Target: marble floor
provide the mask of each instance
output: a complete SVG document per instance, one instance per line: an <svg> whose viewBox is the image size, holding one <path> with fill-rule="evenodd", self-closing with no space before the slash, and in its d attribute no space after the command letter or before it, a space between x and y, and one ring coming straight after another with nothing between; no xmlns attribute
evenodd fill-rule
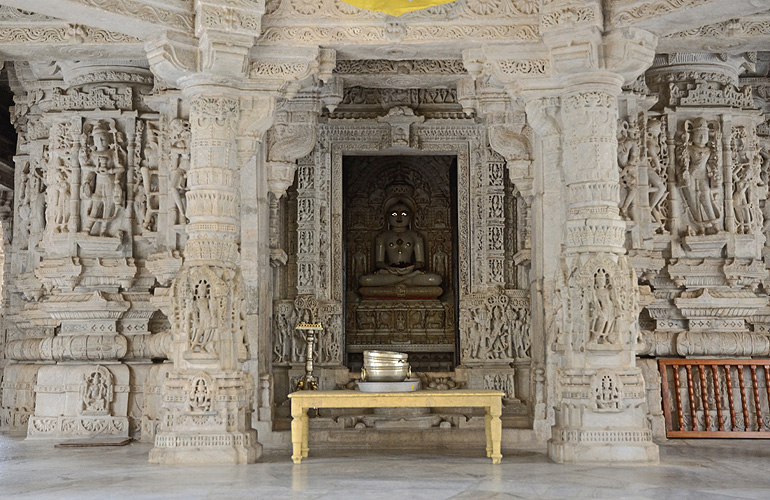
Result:
<svg viewBox="0 0 770 500"><path fill-rule="evenodd" d="M411 500L544 499L669 499L686 500L737 499L770 499L770 440L672 440L660 447L661 466L564 466L550 463L542 451L509 452L498 467L477 454L456 455L401 453L382 454L311 451L311 456L298 466L292 464L287 453L268 453L258 464L239 466L157 466L146 463L150 444L137 444L115 448L54 449L51 445L0 435L0 499L61 500L161 499L165 500L234 499L370 500L377 499Z"/></svg>

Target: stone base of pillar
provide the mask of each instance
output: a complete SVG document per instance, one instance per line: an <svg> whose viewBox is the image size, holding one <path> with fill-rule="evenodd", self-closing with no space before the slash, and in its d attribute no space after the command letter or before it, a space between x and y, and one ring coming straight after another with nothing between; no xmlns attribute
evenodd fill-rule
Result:
<svg viewBox="0 0 770 500"><path fill-rule="evenodd" d="M39 368L35 390L36 395L34 415L29 418L27 437L37 439L63 439L84 438L101 439L124 438L129 437L128 404L130 385L130 374L128 366L114 362L105 364L48 365Z"/></svg>
<svg viewBox="0 0 770 500"><path fill-rule="evenodd" d="M553 431L554 437L548 441L548 457L555 462L565 464L582 464L593 463L597 464L622 463L655 464L659 463L659 453L658 446L651 441L651 432L647 430L613 428L612 430L590 429L564 429L556 431L555 427Z"/></svg>
<svg viewBox="0 0 770 500"><path fill-rule="evenodd" d="M552 428L552 436L548 443L549 458L559 463L628 463L653 464L658 462L658 447L652 442L652 432L648 425L645 386L640 370L634 366L621 369L573 369L560 371L560 384L563 397L555 412L556 424Z"/></svg>
<svg viewBox="0 0 770 500"><path fill-rule="evenodd" d="M199 433L185 432L161 432L155 436L155 447L149 452L149 462L157 464L242 464L253 463L262 456L262 445L257 442L257 434L255 430L244 432L203 432Z"/></svg>
<svg viewBox="0 0 770 500"><path fill-rule="evenodd" d="M149 453L149 462L159 464L242 464L255 462L262 455L262 447L257 441L257 433L251 427L254 387L250 374L239 371L210 374L201 372L187 374L169 373L164 381L163 394L163 417L154 440L155 446Z"/></svg>

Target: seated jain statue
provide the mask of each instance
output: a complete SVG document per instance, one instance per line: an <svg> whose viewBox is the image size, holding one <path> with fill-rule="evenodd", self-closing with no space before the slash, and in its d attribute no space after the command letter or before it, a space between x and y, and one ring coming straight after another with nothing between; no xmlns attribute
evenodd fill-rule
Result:
<svg viewBox="0 0 770 500"><path fill-rule="evenodd" d="M375 266L377 270L372 274L363 275L360 279L360 293L365 298L435 298L442 294L441 282L443 278L439 275L425 272L425 246L423 236L411 228L413 213L410 203L404 199L398 198L386 204L386 217L387 228L375 238Z"/></svg>

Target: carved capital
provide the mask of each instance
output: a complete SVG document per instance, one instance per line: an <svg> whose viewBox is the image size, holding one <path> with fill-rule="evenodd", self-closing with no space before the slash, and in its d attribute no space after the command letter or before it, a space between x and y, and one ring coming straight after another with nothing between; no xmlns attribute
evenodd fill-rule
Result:
<svg viewBox="0 0 770 500"><path fill-rule="evenodd" d="M505 158L509 173L509 177L516 189L527 201L531 200L533 194L533 184L534 178L531 171L532 163L530 144L528 139L522 132L521 128L510 124L490 125L488 131L490 146Z"/></svg>
<svg viewBox="0 0 770 500"><path fill-rule="evenodd" d="M254 36L223 33L216 31L206 31L200 36L199 49L200 53L199 58L201 70L212 74L225 75L237 78L245 77L248 69L249 51L253 44Z"/></svg>
<svg viewBox="0 0 770 500"><path fill-rule="evenodd" d="M267 169L267 181L269 190L277 199L282 197L293 182L297 166L298 165L294 162L269 161L266 163Z"/></svg>
<svg viewBox="0 0 770 500"><path fill-rule="evenodd" d="M604 69L619 74L624 78L625 84L631 83L652 64L658 37L647 31L635 28L626 28L608 32L603 38Z"/></svg>
<svg viewBox="0 0 770 500"><path fill-rule="evenodd" d="M529 100L525 100L525 108L528 122L538 134L545 137L552 136L558 136L561 132L561 125L559 120L560 98L556 97L544 97Z"/></svg>
<svg viewBox="0 0 770 500"><path fill-rule="evenodd" d="M145 47L148 61L155 77L163 81L170 86L177 86L177 82L182 78L193 74L197 69L196 59L197 55L197 45L194 39L171 32L166 32L146 40Z"/></svg>
<svg viewBox="0 0 770 500"><path fill-rule="evenodd" d="M240 105L241 112L238 127L238 132L237 136L238 144L239 165L243 165L256 151L257 144L262 142L265 132L274 124L276 99L271 93L252 93L241 96Z"/></svg>
<svg viewBox="0 0 770 500"><path fill-rule="evenodd" d="M497 125L491 125L488 130L490 145L508 161L523 160L530 160L531 156L528 139L521 133L521 127L516 127L509 124L499 124Z"/></svg>
<svg viewBox="0 0 770 500"><path fill-rule="evenodd" d="M274 54L256 59L251 61L248 71L249 77L253 83L261 88L269 88L282 93L285 98L290 99L300 90L302 82L318 72L320 64L316 53L311 56L293 57L278 57Z"/></svg>
<svg viewBox="0 0 770 500"><path fill-rule="evenodd" d="M281 122L277 123L268 131L267 140L267 153L268 161L273 162L293 162L297 159L307 155L311 152L316 142L316 116L307 114L304 121L296 122Z"/></svg>

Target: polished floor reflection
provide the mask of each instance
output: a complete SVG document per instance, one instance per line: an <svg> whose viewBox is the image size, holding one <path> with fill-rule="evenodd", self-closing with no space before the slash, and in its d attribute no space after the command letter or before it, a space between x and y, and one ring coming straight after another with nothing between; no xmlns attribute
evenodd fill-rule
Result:
<svg viewBox="0 0 770 500"><path fill-rule="evenodd" d="M148 444L135 444L119 448L54 449L52 445L25 441L20 438L0 436L0 499L62 500L161 499L165 500L234 499L370 500L377 499L437 500L442 499L634 499L770 499L770 442L762 440L679 440L660 445L661 466L564 466L550 463L542 451L508 452L500 466L494 466L479 454L460 455L400 453L350 453L315 451L301 465L293 466L288 453L269 453L257 464L241 466L155 466L147 463Z"/></svg>

